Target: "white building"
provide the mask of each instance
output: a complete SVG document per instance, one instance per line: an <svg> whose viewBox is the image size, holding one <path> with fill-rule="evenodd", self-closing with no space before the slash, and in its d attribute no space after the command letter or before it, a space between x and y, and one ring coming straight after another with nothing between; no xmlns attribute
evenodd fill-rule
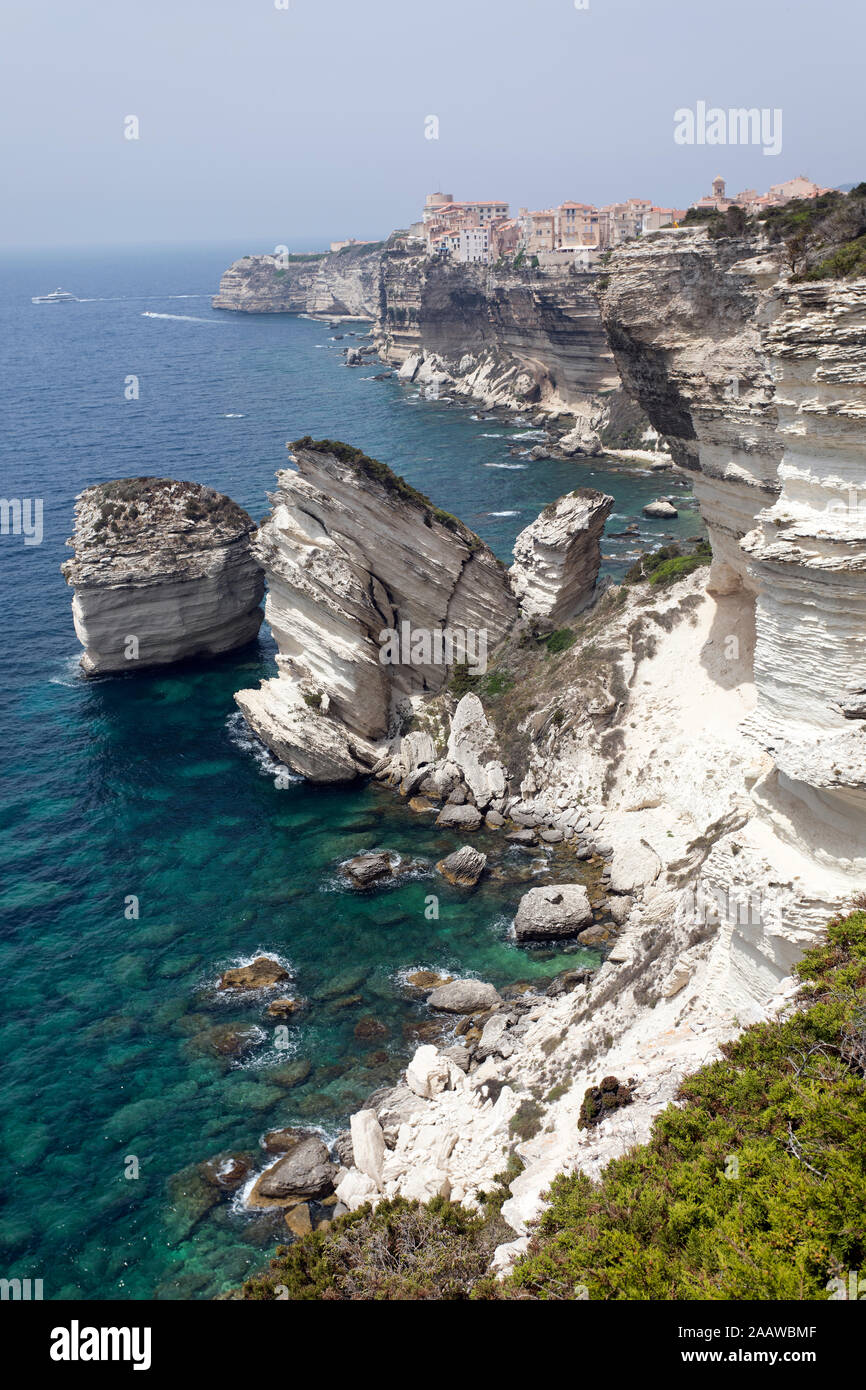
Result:
<svg viewBox="0 0 866 1390"><path fill-rule="evenodd" d="M479 262L486 263L489 259L489 231L487 226L475 226L459 230L456 258L461 263Z"/></svg>

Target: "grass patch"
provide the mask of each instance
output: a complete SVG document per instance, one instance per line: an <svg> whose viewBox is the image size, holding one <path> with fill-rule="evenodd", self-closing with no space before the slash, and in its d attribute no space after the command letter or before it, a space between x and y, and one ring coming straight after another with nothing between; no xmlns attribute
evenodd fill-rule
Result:
<svg viewBox="0 0 866 1390"><path fill-rule="evenodd" d="M644 554L629 568L624 577L625 584L634 584L646 581L657 587L663 587L709 563L713 557L709 541L700 540L692 551L684 555L675 543Z"/></svg>
<svg viewBox="0 0 866 1390"><path fill-rule="evenodd" d="M535 1099L527 1099L522 1101L509 1121L509 1134L524 1142L532 1138L539 1132L544 1112L543 1106Z"/></svg>

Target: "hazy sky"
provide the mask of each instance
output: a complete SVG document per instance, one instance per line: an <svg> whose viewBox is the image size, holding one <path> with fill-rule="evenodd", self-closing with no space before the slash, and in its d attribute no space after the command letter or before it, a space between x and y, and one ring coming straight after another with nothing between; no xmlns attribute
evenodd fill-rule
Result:
<svg viewBox="0 0 866 1390"><path fill-rule="evenodd" d="M598 204L629 196L649 197L663 205L686 206L721 172L733 187L765 187L801 172L830 185L864 178L866 20L861 0L594 0L583 10L570 0L203 0L3 0L0 45L3 187L0 239L5 246L248 239L252 250L285 244L301 250L338 236L377 237L418 217L425 192L441 187L458 197L491 197L535 208L571 198ZM702 101L717 107L782 108L784 140L777 157L752 146L681 146L673 142L674 111ZM124 119L132 114L140 121L140 139L124 139ZM425 139L425 117L438 117L439 139Z"/></svg>

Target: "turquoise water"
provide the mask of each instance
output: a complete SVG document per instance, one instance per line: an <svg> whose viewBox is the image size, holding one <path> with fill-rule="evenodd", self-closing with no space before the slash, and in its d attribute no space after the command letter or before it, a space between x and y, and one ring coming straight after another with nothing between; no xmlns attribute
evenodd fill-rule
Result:
<svg viewBox="0 0 866 1390"><path fill-rule="evenodd" d="M343 438L380 457L473 527L506 558L515 535L549 500L578 484L604 487L618 498L609 529L620 530L670 481L594 463L524 463L507 452L522 427L472 419L472 409L422 401L400 382L369 380L378 367L345 369L327 326L302 319L219 314L208 306L222 268L246 247L213 247L17 260L0 274L2 496L44 498L43 544L26 548L20 536L0 536L4 607L0 724L0 913L0 970L6 986L2 1018L0 1274L43 1279L46 1298L209 1297L261 1265L279 1236L278 1216L248 1217L195 1176L172 1177L221 1151L255 1151L263 1129L300 1122L334 1135L371 1090L396 1075L428 1018L402 982L412 966L476 973L497 983L541 978L593 956L521 952L506 935L530 859L491 837L485 843L501 872L467 899L433 874L432 863L459 843L378 788L316 790L299 781L279 788L271 765L245 731L231 696L274 669L269 635L248 651L208 666L88 682L80 678L67 589L59 573L77 491L105 478L152 472L212 483L260 517L287 439L306 433ZM283 1049L259 1002L228 1000L214 990L219 971L262 950L279 955L307 1006L292 1019ZM344 887L337 868L350 853L383 846L427 863L394 888L359 896ZM226 1025L253 1029L243 1056L225 1056L214 1047ZM32 307L29 297L61 283L89 303ZM630 543L609 540L606 569L621 573ZM685 509L675 525L678 535L698 531L697 515ZM129 373L139 376L140 400L123 399ZM425 898L440 895L439 921L426 919ZM137 920L124 914L131 895L140 900Z"/></svg>

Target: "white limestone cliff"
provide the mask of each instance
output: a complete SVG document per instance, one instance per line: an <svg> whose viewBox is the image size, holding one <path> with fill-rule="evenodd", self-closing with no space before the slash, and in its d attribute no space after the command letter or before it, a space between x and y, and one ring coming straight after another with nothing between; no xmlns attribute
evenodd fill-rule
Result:
<svg viewBox="0 0 866 1390"><path fill-rule="evenodd" d="M345 248L342 252L291 260L283 253L248 255L233 263L222 275L218 292L211 305L217 309L257 313L301 313L337 319L374 319L378 311L380 246L357 245Z"/></svg>
<svg viewBox="0 0 866 1390"><path fill-rule="evenodd" d="M792 967L834 914L863 892L866 875L866 620L866 535L860 501L866 489L866 281L792 283L779 261L753 240L713 242L703 230L663 234L620 248L613 256L602 312L623 378L691 477L713 544L713 564L664 589L638 583L605 595L575 622L576 643L559 657L555 677L540 677L526 700L523 801L506 800L503 814L590 834L608 858L609 911L620 929L600 971L561 997L504 1001L478 1022L484 1046L456 1071L427 1056L420 1069L446 1078L385 1137L389 1146L374 1197L408 1192L414 1181L470 1202L503 1170L513 1141L509 1123L524 1099L544 1097L538 1131L515 1145L524 1167L501 1211L517 1235L497 1255L498 1270L519 1253L555 1174L579 1169L596 1178L608 1160L647 1138L654 1116L675 1097L681 1078L718 1055L719 1045L749 1023L774 1015L793 999ZM584 1091L607 1074L635 1080L634 1101L589 1131L577 1128ZM497 708L485 711L495 731Z"/></svg>

